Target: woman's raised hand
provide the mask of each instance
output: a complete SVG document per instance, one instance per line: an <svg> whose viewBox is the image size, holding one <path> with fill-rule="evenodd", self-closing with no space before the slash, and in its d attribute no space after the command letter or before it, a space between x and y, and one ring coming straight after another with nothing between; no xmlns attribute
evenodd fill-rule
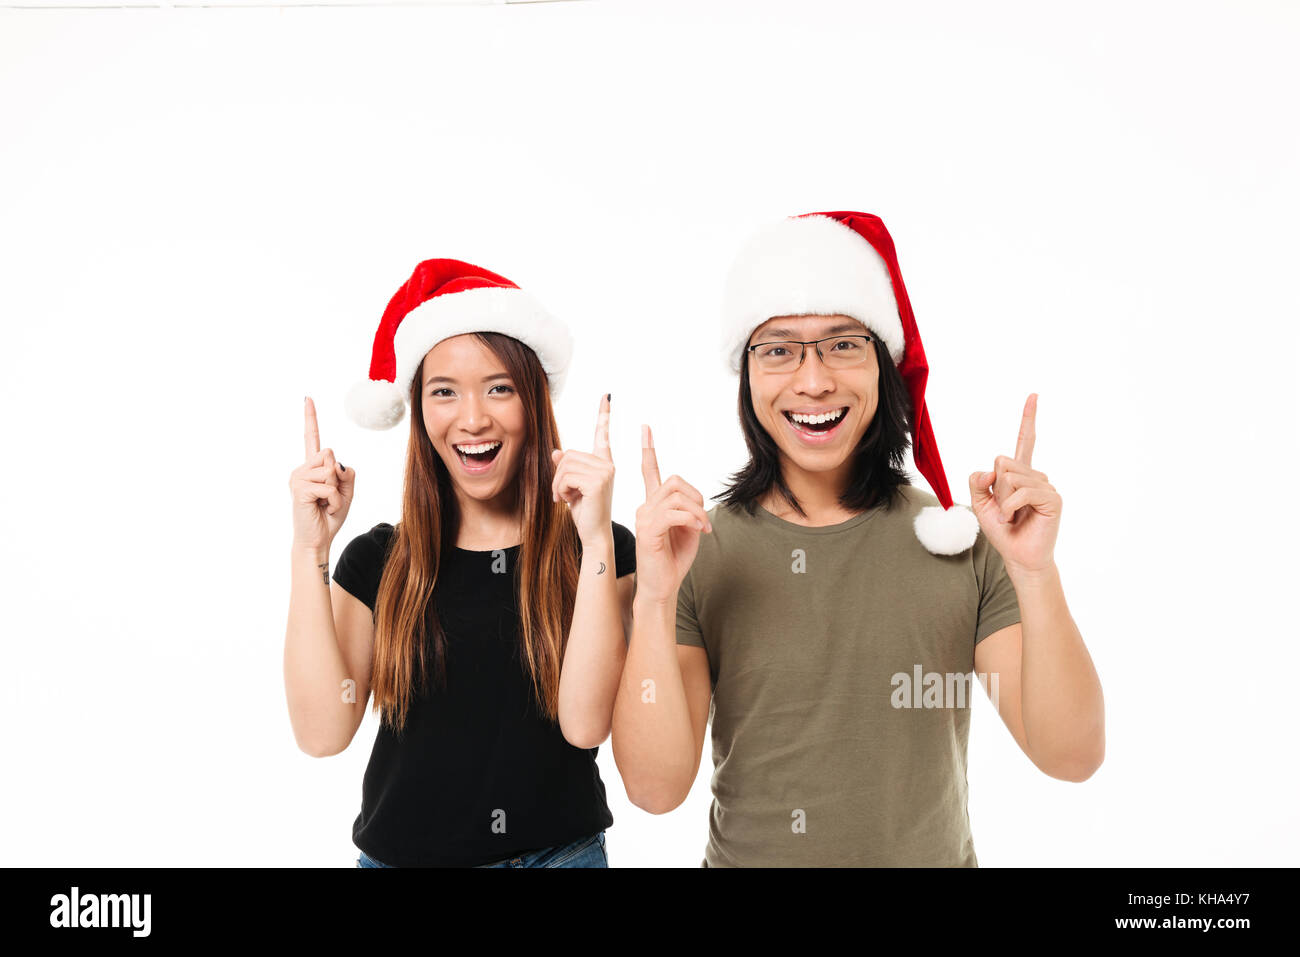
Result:
<svg viewBox="0 0 1300 957"><path fill-rule="evenodd" d="M642 425L642 466L646 499L636 513L637 593L653 600L666 601L674 596L694 560L702 531L711 532L712 526L704 507L703 495L676 474L661 482L650 427Z"/></svg>
<svg viewBox="0 0 1300 957"><path fill-rule="evenodd" d="M609 393L600 400L592 454L574 450L553 450L552 459L555 469L552 485L553 501L563 501L567 503L584 547L592 544L611 532L612 489L614 478L614 468L609 439Z"/></svg>
<svg viewBox="0 0 1300 957"><path fill-rule="evenodd" d="M332 449L320 449L319 433L314 402L307 396L304 407L305 423L305 462L292 471L289 483L293 505L294 548L327 550L345 519L353 497L356 470L345 468L337 462Z"/></svg>

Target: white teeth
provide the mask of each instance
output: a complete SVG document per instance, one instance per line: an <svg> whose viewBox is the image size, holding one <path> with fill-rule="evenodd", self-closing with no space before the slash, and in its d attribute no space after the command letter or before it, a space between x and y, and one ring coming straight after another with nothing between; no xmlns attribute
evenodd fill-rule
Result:
<svg viewBox="0 0 1300 957"><path fill-rule="evenodd" d="M810 415L790 412L790 416L794 421L805 424L818 424L837 419L841 417L846 409L842 408L831 412L815 415Z"/></svg>
<svg viewBox="0 0 1300 957"><path fill-rule="evenodd" d="M468 454L480 454L491 450L502 444L498 441L482 443L471 445L455 445L454 447L460 452Z"/></svg>

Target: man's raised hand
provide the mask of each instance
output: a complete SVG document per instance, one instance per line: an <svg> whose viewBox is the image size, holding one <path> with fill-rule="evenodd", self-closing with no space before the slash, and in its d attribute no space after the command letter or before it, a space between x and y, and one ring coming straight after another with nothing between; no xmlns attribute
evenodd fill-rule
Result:
<svg viewBox="0 0 1300 957"><path fill-rule="evenodd" d="M1009 570L1042 571L1051 566L1062 508L1062 498L1043 472L1031 468L1036 431L1037 393L1029 395L1024 408L1014 457L997 456L993 471L973 473L970 478L972 508L986 536L1002 557Z"/></svg>
<svg viewBox="0 0 1300 957"><path fill-rule="evenodd" d="M642 425L642 470L645 489L645 502L638 508L636 518L637 569L637 592L654 600L668 601L675 594L695 558L701 532L712 532L712 527L700 493L676 474L661 482L652 434L648 425Z"/></svg>

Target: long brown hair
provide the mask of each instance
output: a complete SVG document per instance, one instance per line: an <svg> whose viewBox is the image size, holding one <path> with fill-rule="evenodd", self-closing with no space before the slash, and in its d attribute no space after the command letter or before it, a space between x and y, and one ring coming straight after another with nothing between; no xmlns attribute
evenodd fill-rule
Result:
<svg viewBox="0 0 1300 957"><path fill-rule="evenodd" d="M436 618L433 599L441 555L456 544L460 515L451 477L427 435L422 412L422 363L410 387L410 426L401 513L381 578L375 608L375 631L371 678L374 709L399 733L404 726L417 686L428 689L430 680L438 687L446 687L446 638ZM516 480L519 507L522 513L523 542L515 567L520 623L520 658L531 679L540 712L557 721L560 664L573 612L579 568L580 538L565 503L552 501L550 488L554 473L550 450L561 447L546 376L534 351L518 340L498 333L485 332L474 334L503 362L524 408L526 432Z"/></svg>

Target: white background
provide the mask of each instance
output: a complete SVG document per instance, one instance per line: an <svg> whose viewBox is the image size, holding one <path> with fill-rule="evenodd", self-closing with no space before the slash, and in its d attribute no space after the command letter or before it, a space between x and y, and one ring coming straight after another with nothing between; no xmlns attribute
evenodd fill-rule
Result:
<svg viewBox="0 0 1300 957"><path fill-rule="evenodd" d="M1012 452L1024 397L1041 394L1034 461L1065 497L1057 555L1069 603L1104 682L1107 761L1082 785L1048 779L1022 755L981 692L973 709L969 808L981 865L1293 865L1297 852L1295 549L1297 217L1296 6L1279 2L1032 4L606 1L418 8L0 10L0 584L3 589L3 864L20 865L354 865L350 833L376 723L370 716L343 755L314 760L295 749L283 694L282 655L289 586L289 471L302 460L302 395L316 398L324 442L359 473L357 497L333 552L378 521L396 521L406 428L370 434L345 419L342 396L367 369L372 333L389 298L421 258L459 257L505 273L571 323L579 348L559 410L566 446L589 448L598 395L611 390L617 520L631 526L641 499L638 424L653 424L664 476L677 471L710 496L743 460L732 379L719 373L715 326L724 269L752 227L788 213L847 208L879 213L892 232L932 369L927 398L953 493L967 502L967 475ZM694 793L678 811L656 818L629 805L606 743L599 758L616 822L608 834L611 865L699 865L707 836L709 745Z"/></svg>

